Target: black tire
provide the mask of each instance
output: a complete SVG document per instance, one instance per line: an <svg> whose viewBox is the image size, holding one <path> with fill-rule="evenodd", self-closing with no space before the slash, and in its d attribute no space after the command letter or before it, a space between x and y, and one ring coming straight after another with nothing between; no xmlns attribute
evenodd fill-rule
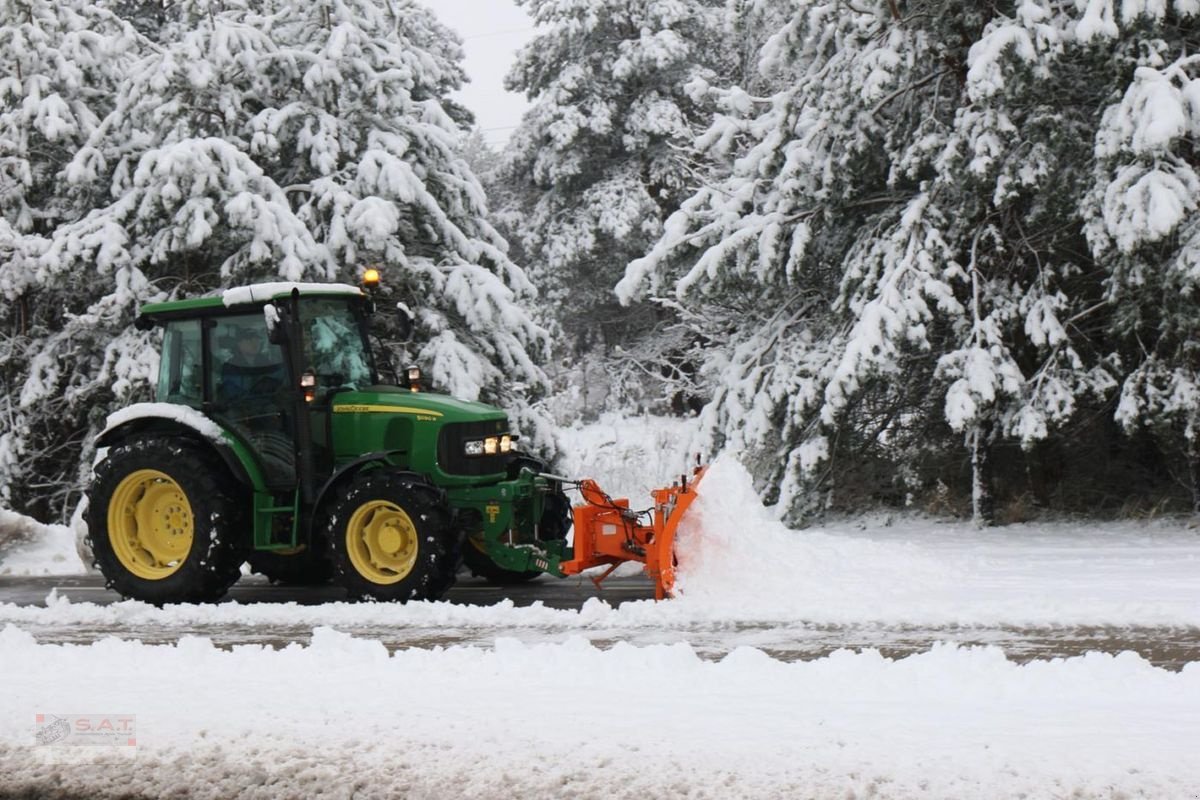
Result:
<svg viewBox="0 0 1200 800"><path fill-rule="evenodd" d="M335 581L344 587L351 598L387 601L439 600L454 582L461 549L461 538L452 527L452 517L441 491L410 474L398 474L389 470L369 470L357 474L336 495L330 504L324 527ZM384 544L376 537L374 550L369 543L373 526L400 542L396 545Z"/></svg>
<svg viewBox="0 0 1200 800"><path fill-rule="evenodd" d="M468 538L463 547L463 562L475 576L484 578L488 582L495 585L515 585L528 582L543 574L539 570L523 571L508 570L497 565L482 549L482 542ZM547 495L539 527L541 539L547 541L565 539L572 523L571 507L568 499L561 490Z"/></svg>
<svg viewBox="0 0 1200 800"><path fill-rule="evenodd" d="M252 551L248 556L247 560L252 571L264 575L273 583L297 586L317 586L326 584L333 578L333 567L326 556L304 547L296 552L289 553L277 551Z"/></svg>
<svg viewBox="0 0 1200 800"><path fill-rule="evenodd" d="M97 566L105 577L107 585L125 597L155 604L216 601L238 579L243 558L239 537L246 532L247 503L243 492L219 457L202 444L185 439L166 439L142 437L112 447L104 460L97 465L89 493L88 538ZM172 536L184 536L190 526L192 539L178 546L179 557L160 567L157 557L141 546L150 533L141 530L143 523L136 521L121 529L110 531L110 506L123 500L128 517L144 508L164 530L154 534L158 543ZM121 511L114 507L112 516L120 525ZM151 493L175 499L151 500ZM166 478L145 477L150 470Z"/></svg>

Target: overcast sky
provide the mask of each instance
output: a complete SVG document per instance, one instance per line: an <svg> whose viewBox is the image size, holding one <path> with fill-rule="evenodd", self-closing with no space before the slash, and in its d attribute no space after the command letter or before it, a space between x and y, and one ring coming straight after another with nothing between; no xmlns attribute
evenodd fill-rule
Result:
<svg viewBox="0 0 1200 800"><path fill-rule="evenodd" d="M425 0L442 21L457 31L464 40L465 58L464 66L471 82L453 97L475 112L478 124L490 144L499 145L505 142L528 104L523 95L505 92L502 81L513 61L516 50L534 36L532 19L510 0Z"/></svg>

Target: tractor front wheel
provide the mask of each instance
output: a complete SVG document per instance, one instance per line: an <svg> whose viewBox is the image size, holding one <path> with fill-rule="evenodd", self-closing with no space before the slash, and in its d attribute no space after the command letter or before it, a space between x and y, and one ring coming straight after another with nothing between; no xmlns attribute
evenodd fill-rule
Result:
<svg viewBox="0 0 1200 800"><path fill-rule="evenodd" d="M97 465L89 493L88 536L96 564L112 588L125 597L156 604L218 600L239 577L242 557L237 538L244 528L245 506L241 492L218 457L193 441L137 438L110 448L106 458Z"/></svg>
<svg viewBox="0 0 1200 800"><path fill-rule="evenodd" d="M451 524L451 517L440 491L411 477L386 470L373 470L357 474L331 504L326 528L334 577L353 598L398 601L439 599L453 582L453 573L457 567L459 543Z"/></svg>

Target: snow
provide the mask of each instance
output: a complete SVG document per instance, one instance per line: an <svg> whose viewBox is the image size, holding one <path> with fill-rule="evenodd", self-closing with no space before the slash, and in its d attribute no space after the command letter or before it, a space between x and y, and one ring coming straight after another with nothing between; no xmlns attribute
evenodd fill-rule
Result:
<svg viewBox="0 0 1200 800"><path fill-rule="evenodd" d="M654 416L629 417L614 413L605 413L593 422L562 428L558 431L558 460L555 471L567 477L596 479L611 497L629 497L634 507L645 500L649 503L649 490L674 481L694 464L696 420Z"/></svg>
<svg viewBox="0 0 1200 800"><path fill-rule="evenodd" d="M190 407L169 403L147 402L149 403L136 403L111 414L106 418L106 424L101 436L128 422L140 419L169 419L193 429L209 440L217 442L225 442L225 437L222 428L202 413Z"/></svg>
<svg viewBox="0 0 1200 800"><path fill-rule="evenodd" d="M327 283L268 282L232 288L222 292L223 304L228 307L265 301L290 294L293 290L297 290L302 294L341 294L362 295L361 289L347 284Z"/></svg>
<svg viewBox="0 0 1200 800"><path fill-rule="evenodd" d="M687 645L597 648L581 640L535 645L499 638L491 648L408 649L389 655L381 644L321 627L309 646L217 648L205 638L187 637L170 647L109 639L89 646L38 644L31 635L9 625L0 634L0 676L8 690L0 698L0 766L10 787L36 781L61 793L165 795L187 785L189 797L634 797L895 797L1104 796L1185 797L1200 784L1200 763L1191 757L1200 741L1200 670L1190 665L1177 674L1154 668L1134 654L1088 656L1017 666L995 648L936 647L929 652L893 662L874 651L837 653L811 662L781 663L752 648L739 649L717 663L703 660ZM137 715L138 757L94 767L52 766L28 749L35 713L73 713L82 709ZM172 675L170 691L147 680L130 680L130 663L144 676Z"/></svg>
<svg viewBox="0 0 1200 800"><path fill-rule="evenodd" d="M83 574L87 571L77 552L75 532L69 527L61 525L44 525L28 517L0 507L0 576L66 575Z"/></svg>
<svg viewBox="0 0 1200 800"><path fill-rule="evenodd" d="M1200 533L1181 521L1158 524L1121 522L1033 523L977 531L967 522L940 520L913 515L880 515L797 532L784 527L759 503L745 471L730 458L720 458L709 468L698 497L683 525L678 550L682 606L697 617L841 623L864 620L919 624L1105 624L1200 625L1200 588L1196 582L1200 560Z"/></svg>

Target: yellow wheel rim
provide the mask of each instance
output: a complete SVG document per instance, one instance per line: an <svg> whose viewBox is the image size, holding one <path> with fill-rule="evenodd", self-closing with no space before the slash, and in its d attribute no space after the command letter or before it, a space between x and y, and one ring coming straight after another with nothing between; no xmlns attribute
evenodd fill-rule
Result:
<svg viewBox="0 0 1200 800"><path fill-rule="evenodd" d="M351 563L360 576L376 584L394 584L408 576L415 565L418 553L418 533L409 515L396 504L382 500L373 500L360 505L349 518L346 530L346 548Z"/></svg>
<svg viewBox="0 0 1200 800"><path fill-rule="evenodd" d="M107 517L109 542L120 564L137 577L150 580L161 580L175 573L186 559L194 540L194 519L191 505L186 495L174 479L160 471L145 469L133 472L120 481L109 502Z"/></svg>

